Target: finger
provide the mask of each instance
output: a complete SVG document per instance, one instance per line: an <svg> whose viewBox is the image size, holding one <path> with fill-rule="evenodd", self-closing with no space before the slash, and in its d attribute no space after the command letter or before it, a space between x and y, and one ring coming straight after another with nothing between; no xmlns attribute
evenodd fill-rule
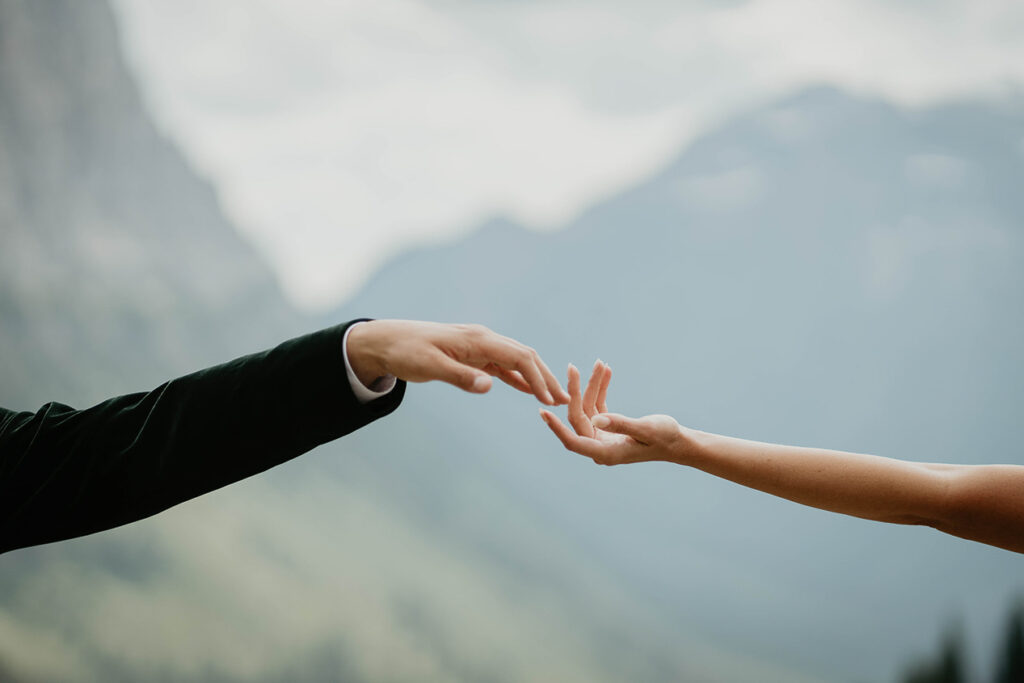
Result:
<svg viewBox="0 0 1024 683"><path fill-rule="evenodd" d="M553 399L553 405L563 405L568 403L569 397L554 374L535 350L510 337L498 335L506 342L515 347L519 351L524 352L532 357L533 361L544 380L546 386Z"/></svg>
<svg viewBox="0 0 1024 683"><path fill-rule="evenodd" d="M607 405L607 393L612 373L611 367L604 363L603 368L604 370L599 388L596 406L598 413L609 413Z"/></svg>
<svg viewBox="0 0 1024 683"><path fill-rule="evenodd" d="M556 405L566 405L569 401L569 395L563 388L555 375L538 355L536 358L541 373L545 379L548 389L551 394L556 400Z"/></svg>
<svg viewBox="0 0 1024 683"><path fill-rule="evenodd" d="M568 450L593 458L599 456L600 444L595 440L582 437L576 434L565 425L552 412L541 409L540 414L545 423Z"/></svg>
<svg viewBox="0 0 1024 683"><path fill-rule="evenodd" d="M547 386L541 373L534 360L532 353L528 350L521 350L517 355L517 361L514 369L518 370L531 387L535 396L543 403L550 405L557 405Z"/></svg>
<svg viewBox="0 0 1024 683"><path fill-rule="evenodd" d="M651 442L652 436L647 424L643 420L631 418L616 413L603 413L592 417L593 426L604 431L622 434L629 436L642 444L647 445Z"/></svg>
<svg viewBox="0 0 1024 683"><path fill-rule="evenodd" d="M454 360L443 353L439 352L432 357L430 365L432 378L446 382L471 393L486 393L492 386L492 379L484 372Z"/></svg>
<svg viewBox="0 0 1024 683"><path fill-rule="evenodd" d="M550 405L556 404L548 389L545 381L534 361L535 351L484 328L474 332L472 355L476 362L470 360L481 367L491 363L501 366L507 370L517 370L531 388L531 392L543 403Z"/></svg>
<svg viewBox="0 0 1024 683"><path fill-rule="evenodd" d="M590 417L584 413L582 406L582 399L580 393L580 373L576 367L570 364L568 370L568 382L570 399L568 411L568 420L578 435L589 437L593 437L595 433L594 427L590 422Z"/></svg>
<svg viewBox="0 0 1024 683"><path fill-rule="evenodd" d="M595 363L585 391L583 397L583 409L588 417L592 417L598 413L596 406L596 402L602 373L602 362L598 359Z"/></svg>
<svg viewBox="0 0 1024 683"><path fill-rule="evenodd" d="M493 376L497 377L510 386L518 390L528 394L533 394L533 390L518 371L509 370L494 363L490 363L484 367L484 371Z"/></svg>

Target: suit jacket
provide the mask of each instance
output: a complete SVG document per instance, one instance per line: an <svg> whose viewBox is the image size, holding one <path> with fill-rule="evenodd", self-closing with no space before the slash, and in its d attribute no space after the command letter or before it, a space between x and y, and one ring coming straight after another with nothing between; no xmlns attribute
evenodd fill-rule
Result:
<svg viewBox="0 0 1024 683"><path fill-rule="evenodd" d="M358 403L347 378L342 348L343 333L352 322L289 340L274 348L166 382L152 391L113 398L82 411L57 403L46 404L35 413L0 410L0 552L80 536L144 518L182 502L263 471L353 431L394 410L402 400L406 384L400 381L389 394L365 404Z"/></svg>

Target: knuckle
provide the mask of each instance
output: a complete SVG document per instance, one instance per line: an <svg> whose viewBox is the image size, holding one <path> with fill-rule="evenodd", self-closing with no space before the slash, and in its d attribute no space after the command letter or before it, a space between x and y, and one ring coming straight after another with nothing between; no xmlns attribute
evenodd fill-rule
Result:
<svg viewBox="0 0 1024 683"><path fill-rule="evenodd" d="M671 417L667 415L654 415L649 418L647 425L651 431L658 433L665 433L675 428L678 423Z"/></svg>

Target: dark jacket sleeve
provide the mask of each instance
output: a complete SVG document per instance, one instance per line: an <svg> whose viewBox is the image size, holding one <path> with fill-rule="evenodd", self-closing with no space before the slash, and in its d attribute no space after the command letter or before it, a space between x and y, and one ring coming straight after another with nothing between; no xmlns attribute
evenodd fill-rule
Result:
<svg viewBox="0 0 1024 683"><path fill-rule="evenodd" d="M152 391L113 398L83 411L51 402L35 413L16 413L0 408L0 552L92 533L144 518L177 504L265 470L355 430L394 410L402 400L405 384L400 380L390 394L361 405L350 388L343 361L342 340L349 323L287 341L268 351L250 355L167 382Z"/></svg>

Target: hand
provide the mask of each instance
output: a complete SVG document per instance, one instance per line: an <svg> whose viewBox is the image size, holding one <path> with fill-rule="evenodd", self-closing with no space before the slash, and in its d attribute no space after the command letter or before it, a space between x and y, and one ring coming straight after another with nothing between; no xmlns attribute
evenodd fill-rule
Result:
<svg viewBox="0 0 1024 683"><path fill-rule="evenodd" d="M351 329L347 342L349 362L360 381L368 387L378 378L389 374L410 382L443 381L473 393L486 393L491 388L493 375L522 392L533 394L546 405L565 405L570 398L535 350L507 337L501 336L481 325L460 325L398 320L376 320L358 324Z"/></svg>
<svg viewBox="0 0 1024 683"><path fill-rule="evenodd" d="M568 376L569 401L568 418L575 434L551 412L541 409L541 417L568 450L590 457L596 464L611 465L658 460L674 460L686 441L683 430L674 419L666 415L654 415L636 419L608 412L606 402L607 391L611 377L611 368L599 360L595 364L585 392L580 395L580 372L573 366L569 365Z"/></svg>

